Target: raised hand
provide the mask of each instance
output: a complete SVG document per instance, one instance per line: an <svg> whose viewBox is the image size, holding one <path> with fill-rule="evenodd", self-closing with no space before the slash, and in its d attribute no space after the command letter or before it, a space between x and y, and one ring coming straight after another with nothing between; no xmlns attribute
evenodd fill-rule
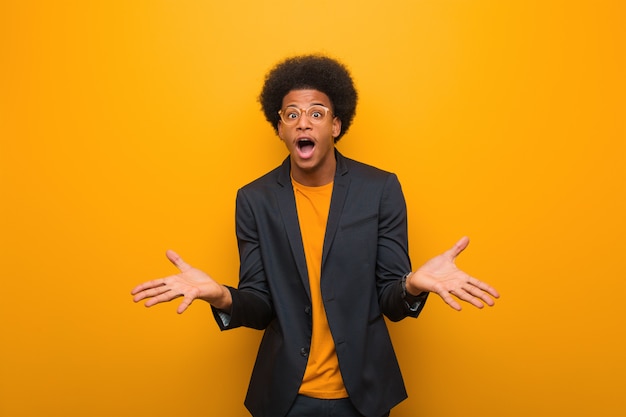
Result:
<svg viewBox="0 0 626 417"><path fill-rule="evenodd" d="M454 297L471 304L478 308L483 308L485 303L490 306L494 305L494 298L499 298L499 294L494 288L462 271L455 264L456 257L469 245L469 238L463 237L449 250L431 259L408 277L406 283L408 293L416 295L425 291L438 294L449 306L456 310L461 310L461 305Z"/></svg>
<svg viewBox="0 0 626 417"><path fill-rule="evenodd" d="M146 282L135 287L131 292L135 303L148 298L144 306L149 307L157 304L171 301L181 297L184 298L176 310L179 314L185 311L195 299L201 299L210 303L216 307L225 310L229 309L232 301L230 293L226 288L215 281L206 273L187 264L178 254L171 250L166 252L167 258L179 269L180 273L163 278Z"/></svg>

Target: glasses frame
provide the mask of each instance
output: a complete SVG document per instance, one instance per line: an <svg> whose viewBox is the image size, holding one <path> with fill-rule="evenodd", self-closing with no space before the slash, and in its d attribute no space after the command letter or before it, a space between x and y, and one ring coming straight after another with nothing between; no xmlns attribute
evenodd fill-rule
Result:
<svg viewBox="0 0 626 417"><path fill-rule="evenodd" d="M285 109L282 109L278 111L279 116L283 123L287 125L294 125L301 119L303 114L305 114L309 121L315 124L320 124L325 120L329 113L334 116L330 109L323 105L313 105L306 109L293 106L289 106ZM314 108L320 108L325 110L324 117L320 120L313 118L309 115L309 110ZM284 111L288 109L294 110L298 113L298 117L294 119L285 119L285 115Z"/></svg>

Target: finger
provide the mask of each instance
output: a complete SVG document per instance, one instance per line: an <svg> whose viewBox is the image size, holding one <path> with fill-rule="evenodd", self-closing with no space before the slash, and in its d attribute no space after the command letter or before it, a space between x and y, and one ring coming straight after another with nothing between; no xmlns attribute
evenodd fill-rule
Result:
<svg viewBox="0 0 626 417"><path fill-rule="evenodd" d="M168 302L180 297L183 297L184 295L173 290L168 289L163 292L151 298L143 304L147 307L150 307L163 302Z"/></svg>
<svg viewBox="0 0 626 417"><path fill-rule="evenodd" d="M152 288L145 289L135 294L133 298L134 302L137 302L147 298L155 297L167 292L171 290L164 283L160 285Z"/></svg>
<svg viewBox="0 0 626 417"><path fill-rule="evenodd" d="M462 309L461 305L457 302L455 298L451 296L451 293L447 292L439 292L441 293L437 293L443 300L446 304L447 304L452 308L458 311L461 311Z"/></svg>
<svg viewBox="0 0 626 417"><path fill-rule="evenodd" d="M486 283L483 282L475 278L470 278L468 282L474 286L485 292L486 292L495 298L499 298L500 296L497 290Z"/></svg>
<svg viewBox="0 0 626 417"><path fill-rule="evenodd" d="M455 290L450 291L450 293L459 299L464 301L472 305L477 308L483 308L485 305L479 300L482 300L482 297L475 296L468 291L464 288L460 288ZM489 301L493 304L493 301L490 299Z"/></svg>
<svg viewBox="0 0 626 417"><path fill-rule="evenodd" d="M190 306L194 299L194 298L184 294L182 302L180 304L177 309L177 314L181 314Z"/></svg>
<svg viewBox="0 0 626 417"><path fill-rule="evenodd" d="M490 306L493 306L495 303L493 299L485 292L478 288L474 286L467 286L462 289L467 292L468 303L469 302L476 306L481 303L481 309L483 305L481 302Z"/></svg>
<svg viewBox="0 0 626 417"><path fill-rule="evenodd" d="M158 287L165 285L164 284L165 279L159 279L155 280L152 280L138 285L134 288L131 291L131 295L135 295L143 291Z"/></svg>
<svg viewBox="0 0 626 417"><path fill-rule="evenodd" d="M185 262L177 253L172 250L167 250L166 253L167 258L182 272L184 272L190 269L192 269L192 267Z"/></svg>

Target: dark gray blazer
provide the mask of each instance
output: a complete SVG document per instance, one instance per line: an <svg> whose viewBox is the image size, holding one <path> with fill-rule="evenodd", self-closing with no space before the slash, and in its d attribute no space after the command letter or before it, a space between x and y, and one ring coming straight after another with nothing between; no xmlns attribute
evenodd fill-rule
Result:
<svg viewBox="0 0 626 417"><path fill-rule="evenodd" d="M395 175L344 157L336 150L337 166L322 256L321 291L345 386L354 405L364 416L380 416L407 397L405 388L383 315L396 322L408 316L418 317L428 294L415 298L420 303L412 310L402 295L401 279L411 268L408 251L406 206L400 185ZM282 165L239 190L237 195L236 227L240 256L240 281L237 289L230 288L233 300L230 320L226 325L215 308L214 313L218 324L222 330L243 326L265 330L244 404L255 417L280 417L287 413L298 392L306 366L311 338L312 321L309 283L290 173L290 161L287 157Z"/></svg>

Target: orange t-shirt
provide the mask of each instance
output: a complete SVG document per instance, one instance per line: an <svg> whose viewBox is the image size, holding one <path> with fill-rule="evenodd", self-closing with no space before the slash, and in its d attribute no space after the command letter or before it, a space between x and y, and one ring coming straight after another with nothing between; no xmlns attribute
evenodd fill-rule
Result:
<svg viewBox="0 0 626 417"><path fill-rule="evenodd" d="M348 397L340 371L334 343L328 323L321 295L320 283L322 254L327 220L329 212L333 183L317 187L304 186L292 179L299 221L308 271L312 306L312 321L313 325L311 345L307 365L299 393L314 398L331 399L344 398Z"/></svg>

